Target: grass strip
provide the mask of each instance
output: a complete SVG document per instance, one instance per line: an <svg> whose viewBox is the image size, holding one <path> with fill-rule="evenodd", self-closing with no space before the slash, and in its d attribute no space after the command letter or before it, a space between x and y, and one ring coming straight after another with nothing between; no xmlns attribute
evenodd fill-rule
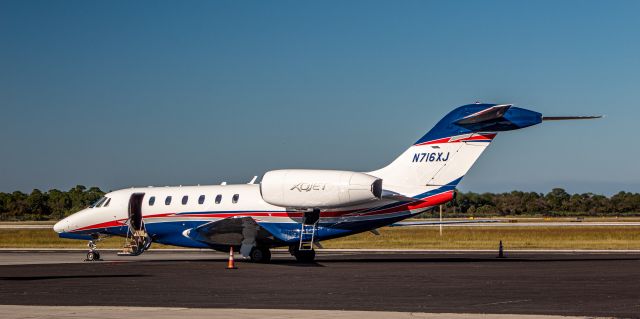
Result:
<svg viewBox="0 0 640 319"><path fill-rule="evenodd" d="M380 237L368 232L322 242L324 247L354 249L360 248L377 249L497 249L498 243L501 239L506 249L640 249L640 227L631 226L533 227L464 227L446 226L441 238L438 227L387 227L379 229ZM86 248L86 241L59 238L54 231L46 229L0 229L0 248ZM125 238L114 237L100 242L99 248L121 248ZM153 243L153 248L173 248L173 247Z"/></svg>

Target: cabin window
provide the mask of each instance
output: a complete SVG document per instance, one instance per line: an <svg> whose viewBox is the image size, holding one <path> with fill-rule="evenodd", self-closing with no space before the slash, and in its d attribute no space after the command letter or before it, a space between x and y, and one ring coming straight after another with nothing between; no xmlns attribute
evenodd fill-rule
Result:
<svg viewBox="0 0 640 319"><path fill-rule="evenodd" d="M234 204L238 202L239 198L239 194L234 194L232 198L232 203L234 203Z"/></svg>
<svg viewBox="0 0 640 319"><path fill-rule="evenodd" d="M172 196L167 196L165 199L165 205L169 205L171 204Z"/></svg>
<svg viewBox="0 0 640 319"><path fill-rule="evenodd" d="M200 195L198 200L198 204L203 204L205 200L205 195Z"/></svg>
<svg viewBox="0 0 640 319"><path fill-rule="evenodd" d="M152 196L150 197L148 202L149 206L153 206L155 202L155 196Z"/></svg>
<svg viewBox="0 0 640 319"><path fill-rule="evenodd" d="M222 195L218 194L215 199L215 203L218 204L220 204L222 199Z"/></svg>
<svg viewBox="0 0 640 319"><path fill-rule="evenodd" d="M188 196L186 195L182 197L182 204L185 205L187 204L188 200Z"/></svg>
<svg viewBox="0 0 640 319"><path fill-rule="evenodd" d="M108 198L104 205L103 206L103 207L107 207L109 205L111 198Z"/></svg>

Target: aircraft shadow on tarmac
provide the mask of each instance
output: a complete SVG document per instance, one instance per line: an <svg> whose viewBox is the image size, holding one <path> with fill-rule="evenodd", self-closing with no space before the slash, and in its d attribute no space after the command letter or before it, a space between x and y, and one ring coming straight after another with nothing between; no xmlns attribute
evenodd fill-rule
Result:
<svg viewBox="0 0 640 319"><path fill-rule="evenodd" d="M112 278L135 277L148 277L151 275L139 274L141 275L135 274L115 274L111 275L69 275L47 276L26 276L4 277L0 277L0 280L11 281L34 281L41 280L64 279L85 279L90 278L94 279L99 278Z"/></svg>

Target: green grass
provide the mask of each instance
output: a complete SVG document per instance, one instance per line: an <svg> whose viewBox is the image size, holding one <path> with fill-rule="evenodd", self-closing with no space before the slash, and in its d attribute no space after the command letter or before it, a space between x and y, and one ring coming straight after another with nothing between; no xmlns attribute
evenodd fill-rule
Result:
<svg viewBox="0 0 640 319"><path fill-rule="evenodd" d="M57 221L0 221L0 225L49 225L53 226L56 222Z"/></svg>
<svg viewBox="0 0 640 319"><path fill-rule="evenodd" d="M446 226L442 238L437 227L388 227L379 229L380 237L367 232L347 237L321 242L325 248L395 248L418 249L495 249L501 239L506 248L513 249L640 249L640 227L631 226L617 227L588 226L574 227L464 227ZM86 241L59 238L56 233L48 229L0 229L0 248L86 248ZM114 237L100 242L100 248L121 248L124 242L124 238ZM159 244L154 244L153 248L172 248Z"/></svg>
<svg viewBox="0 0 640 319"><path fill-rule="evenodd" d="M440 236L438 227L425 227L383 228L379 229L380 237L367 232L348 237L322 242L326 248L402 248L425 249L495 249L501 239L506 247L513 249L640 249L640 227L627 226L621 227L584 226L579 227L463 227L448 226L444 227L443 236Z"/></svg>
<svg viewBox="0 0 640 319"><path fill-rule="evenodd" d="M59 238L57 233L50 229L0 229L0 248L87 248L87 241L83 240L76 240ZM99 242L99 248L122 248L126 239L122 237L111 237ZM154 248L173 248L173 247L155 243L153 245Z"/></svg>

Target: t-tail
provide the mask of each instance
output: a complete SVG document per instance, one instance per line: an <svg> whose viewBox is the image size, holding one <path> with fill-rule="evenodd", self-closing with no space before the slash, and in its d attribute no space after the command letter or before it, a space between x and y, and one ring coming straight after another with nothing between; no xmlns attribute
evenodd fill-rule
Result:
<svg viewBox="0 0 640 319"><path fill-rule="evenodd" d="M498 132L520 129L539 124L546 120L591 119L601 116L567 117L543 117L541 113L521 108L514 107L510 104L481 104L477 103L461 106L452 111L443 118L428 132L391 163L383 168L367 174L382 178L384 190L388 193L392 193L415 198L423 198L444 192L452 191L496 136Z"/></svg>

